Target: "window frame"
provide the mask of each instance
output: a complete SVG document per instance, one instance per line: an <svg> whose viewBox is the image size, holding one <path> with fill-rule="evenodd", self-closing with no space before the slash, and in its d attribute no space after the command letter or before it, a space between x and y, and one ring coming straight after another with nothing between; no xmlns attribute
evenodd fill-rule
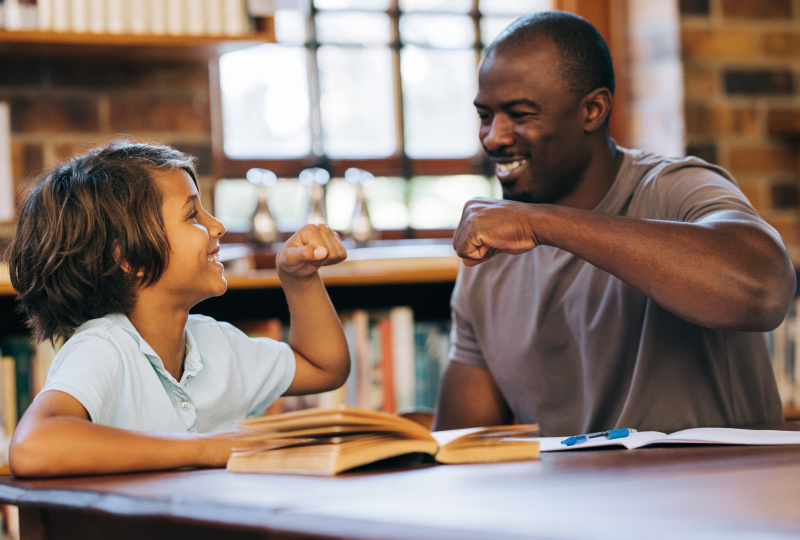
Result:
<svg viewBox="0 0 800 540"><path fill-rule="evenodd" d="M361 168L377 176L401 177L407 181L416 176L441 176L465 174L493 177L493 167L480 148L473 156L454 158L412 158L406 155L403 127L403 100L400 67L400 54L403 44L400 38L399 23L401 12L398 7L398 0L391 0L391 7L383 12L391 18L391 33L389 46L392 56L392 68L395 91L394 111L396 123L397 151L392 155L380 158L335 158L313 154L294 158L233 158L225 154L222 113L222 98L219 61L218 57L209 62L211 114L212 164L211 170L214 181L224 178L243 178L249 169L256 167L269 169L282 178L296 178L302 170L311 167L322 167L329 171L332 177L343 177L346 170L351 167ZM552 0L553 9L560 9L581 15L594 24L607 41L615 67L616 84L615 103L611 118L612 137L623 146L627 143L628 95L625 75L626 70L627 44L625 37L626 14L625 0ZM453 229L419 230L410 228L398 231L376 231L381 239L390 238L444 237L452 235ZM474 54L476 72L484 45L480 41L480 22L482 15L478 8L479 0L472 0L472 8L468 14L472 18L476 38L471 48ZM313 16L318 10L312 5L310 15L307 19L309 41L304 44L310 55L315 55L320 45L316 38ZM317 73L313 73L310 82L311 99L318 101L319 91ZM320 121L318 108L311 106L312 123ZM453 14L444 12L426 11L425 14Z"/></svg>

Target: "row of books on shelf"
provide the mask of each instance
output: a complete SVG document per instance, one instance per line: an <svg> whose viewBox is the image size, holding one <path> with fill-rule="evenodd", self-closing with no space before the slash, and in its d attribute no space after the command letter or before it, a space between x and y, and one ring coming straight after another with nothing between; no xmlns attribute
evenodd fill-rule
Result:
<svg viewBox="0 0 800 540"><path fill-rule="evenodd" d="M786 409L794 411L800 410L800 296L793 302L783 322L774 330L767 333L767 339L777 383L782 403Z"/></svg>
<svg viewBox="0 0 800 540"><path fill-rule="evenodd" d="M435 408L441 376L447 363L450 344L450 320L415 320L412 308L404 305L390 308L371 310L359 309L344 313L341 317L351 356L351 373L346 383L337 390L316 395L283 397L270 412L285 412L314 407L334 407L342 405L392 413L403 413L413 411L431 411ZM287 328L277 318L263 321L236 323L239 327L252 336L264 336L285 341Z"/></svg>
<svg viewBox="0 0 800 540"><path fill-rule="evenodd" d="M254 8L258 13L267 14L267 9L257 7L265 3L249 0L0 0L0 27L7 30L107 34L198 35L238 36L254 33Z"/></svg>

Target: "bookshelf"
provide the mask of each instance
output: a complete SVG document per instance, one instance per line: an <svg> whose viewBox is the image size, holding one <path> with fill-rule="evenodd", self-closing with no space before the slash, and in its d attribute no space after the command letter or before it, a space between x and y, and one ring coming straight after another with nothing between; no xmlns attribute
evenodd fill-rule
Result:
<svg viewBox="0 0 800 540"><path fill-rule="evenodd" d="M69 33L30 31L8 31L0 30L0 57L53 58L79 58L83 57L134 60L151 60L155 59L178 60L208 60L228 52L274 41L274 30L271 19L264 19L271 22L264 24L265 28L257 33L240 36L178 35Z"/></svg>
<svg viewBox="0 0 800 540"><path fill-rule="evenodd" d="M408 304L414 311L415 317L422 320L449 319L449 301L460 264L449 239L403 240L380 242L362 247L348 248L348 260L336 265L319 270L335 308L341 311L356 309L378 309ZM222 320L255 320L273 317L288 321L288 312L276 270L272 268L263 268L237 274L226 274L229 289L225 295L203 301L195 308L194 312L206 314Z"/></svg>

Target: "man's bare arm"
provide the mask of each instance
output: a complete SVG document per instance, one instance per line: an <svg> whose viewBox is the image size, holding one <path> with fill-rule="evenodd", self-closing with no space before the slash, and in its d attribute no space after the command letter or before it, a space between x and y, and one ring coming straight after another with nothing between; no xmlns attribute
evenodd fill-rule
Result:
<svg viewBox="0 0 800 540"><path fill-rule="evenodd" d="M765 331L775 328L783 319L796 287L794 268L781 239L757 218L743 212L729 210L714 213L692 223L649 220L612 216L560 206L531 204L485 199L474 199L467 204L454 240L454 247L467 264L477 264L499 252L517 254L534 248L538 245L550 245L566 250L621 279L676 315L688 321L708 328Z"/></svg>
<svg viewBox="0 0 800 540"><path fill-rule="evenodd" d="M511 411L496 385L490 373L486 370L467 364L451 361L445 371L441 386L433 430L440 430L510 424L513 420Z"/></svg>

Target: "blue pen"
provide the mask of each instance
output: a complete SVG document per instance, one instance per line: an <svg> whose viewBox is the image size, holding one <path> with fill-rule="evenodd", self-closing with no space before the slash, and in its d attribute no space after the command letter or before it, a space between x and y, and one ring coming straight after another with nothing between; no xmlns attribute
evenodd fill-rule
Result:
<svg viewBox="0 0 800 540"><path fill-rule="evenodd" d="M592 439L600 438L609 439L617 439L626 437L636 432L637 429L621 428L606 431L587 434L568 437L568 438L561 441L561 444L568 446L572 446L577 444L584 443Z"/></svg>

